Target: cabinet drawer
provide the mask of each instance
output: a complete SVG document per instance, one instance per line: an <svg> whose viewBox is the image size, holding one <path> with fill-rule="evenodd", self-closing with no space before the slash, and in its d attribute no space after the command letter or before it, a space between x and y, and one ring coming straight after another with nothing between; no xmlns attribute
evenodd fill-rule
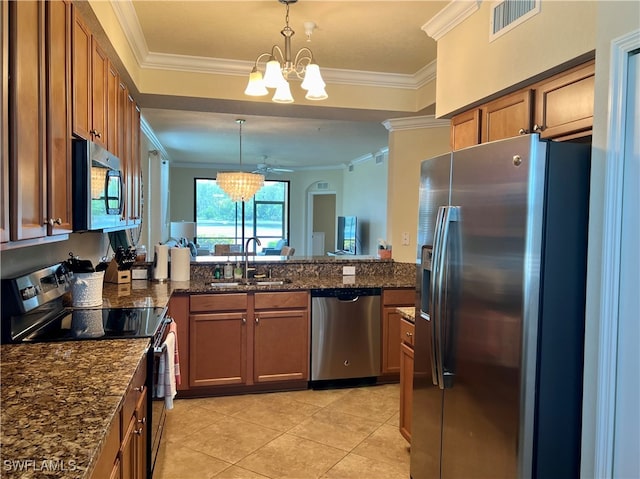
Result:
<svg viewBox="0 0 640 479"><path fill-rule="evenodd" d="M304 292L299 291L297 292L288 292L256 293L255 296L255 309L270 309L293 308L308 308L308 292L304 291Z"/></svg>
<svg viewBox="0 0 640 479"><path fill-rule="evenodd" d="M122 418L123 424L127 424L133 415L142 395L145 393L146 385L147 361L145 357L136 371L127 391L122 409Z"/></svg>
<svg viewBox="0 0 640 479"><path fill-rule="evenodd" d="M247 293L234 293L232 294L214 294L192 295L190 298L190 312L222 311L247 310Z"/></svg>
<svg viewBox="0 0 640 479"><path fill-rule="evenodd" d="M387 289L383 290L382 298L383 302L383 306L400 305L415 305L415 289L409 288L405 289Z"/></svg>
<svg viewBox="0 0 640 479"><path fill-rule="evenodd" d="M400 340L412 348L414 347L414 339L415 325L404 319L400 320Z"/></svg>

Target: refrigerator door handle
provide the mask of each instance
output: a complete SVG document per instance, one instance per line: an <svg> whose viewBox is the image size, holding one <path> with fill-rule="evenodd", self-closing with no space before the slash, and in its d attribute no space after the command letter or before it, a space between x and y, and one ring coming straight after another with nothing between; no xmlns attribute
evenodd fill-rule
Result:
<svg viewBox="0 0 640 479"><path fill-rule="evenodd" d="M439 221L438 226L440 229L437 234L438 240L437 242L438 250L435 269L435 283L437 290L434 296L434 301L437 302L437 313L434 322L435 329L434 340L435 346L434 350L437 375L437 382L433 383L438 385L441 390L453 384L453 372L445 372L444 361L444 351L445 347L444 340L445 320L446 322L445 314L451 314L450 308L446 307L443 308L443 303L448 296L445 286L448 277L449 267L448 262L450 239L450 223L459 221L459 207L453 206L440 207L438 214Z"/></svg>
<svg viewBox="0 0 640 479"><path fill-rule="evenodd" d="M442 238L444 226L444 222L446 207L439 207L434 232L434 240L432 260L431 283L430 287L431 321L431 363L432 381L435 386L440 386L441 368L439 349L439 328L441 309L441 274Z"/></svg>

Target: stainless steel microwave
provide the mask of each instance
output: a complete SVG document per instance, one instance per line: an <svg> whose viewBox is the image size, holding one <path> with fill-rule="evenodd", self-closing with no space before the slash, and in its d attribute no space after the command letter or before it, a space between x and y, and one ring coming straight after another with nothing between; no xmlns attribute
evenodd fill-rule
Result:
<svg viewBox="0 0 640 479"><path fill-rule="evenodd" d="M114 231L123 228L126 224L123 213L125 191L123 173L120 163L121 160L99 145L90 141L78 139L73 139L73 219L74 231L100 230L107 231Z"/></svg>

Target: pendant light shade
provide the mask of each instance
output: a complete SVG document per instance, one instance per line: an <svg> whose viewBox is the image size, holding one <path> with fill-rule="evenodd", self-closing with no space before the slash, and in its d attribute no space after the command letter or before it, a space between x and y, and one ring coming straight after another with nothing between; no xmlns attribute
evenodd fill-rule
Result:
<svg viewBox="0 0 640 479"><path fill-rule="evenodd" d="M249 96L263 96L268 94L268 91L266 87L261 73L254 67L253 71L250 74L250 78L244 93Z"/></svg>
<svg viewBox="0 0 640 479"><path fill-rule="evenodd" d="M216 183L230 198L234 202L242 201L244 202L249 201L264 184L264 175L241 171L234 172L218 172L216 178ZM245 121L244 119L237 119L236 122L240 125L239 136L239 148L240 168L242 165L242 126Z"/></svg>

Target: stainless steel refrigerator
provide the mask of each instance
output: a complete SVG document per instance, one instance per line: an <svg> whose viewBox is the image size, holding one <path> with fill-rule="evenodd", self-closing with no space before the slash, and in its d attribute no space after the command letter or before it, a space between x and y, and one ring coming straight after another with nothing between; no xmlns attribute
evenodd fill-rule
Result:
<svg viewBox="0 0 640 479"><path fill-rule="evenodd" d="M411 475L412 479L530 478L579 478L585 293L590 153L590 145L540 141L537 134L475 146L422 162L421 170L418 246L418 286L416 318L411 449Z"/></svg>

